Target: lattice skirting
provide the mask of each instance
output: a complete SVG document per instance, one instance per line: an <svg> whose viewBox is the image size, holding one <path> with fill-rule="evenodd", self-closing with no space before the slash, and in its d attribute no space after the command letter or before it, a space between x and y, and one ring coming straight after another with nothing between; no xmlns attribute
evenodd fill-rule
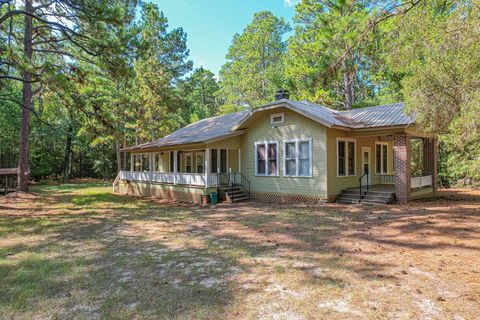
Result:
<svg viewBox="0 0 480 320"><path fill-rule="evenodd" d="M293 194L271 193L257 193L259 192L251 194L252 199L267 202L276 203L280 203L285 204L283 203L300 204L323 204L327 202L327 198L319 195L311 195Z"/></svg>

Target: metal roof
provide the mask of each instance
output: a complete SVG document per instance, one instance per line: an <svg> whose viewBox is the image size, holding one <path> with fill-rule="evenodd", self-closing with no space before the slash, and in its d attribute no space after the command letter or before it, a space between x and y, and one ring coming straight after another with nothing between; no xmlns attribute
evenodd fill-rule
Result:
<svg viewBox="0 0 480 320"><path fill-rule="evenodd" d="M192 124L186 126L158 140L127 148L123 150L138 150L196 143L206 143L213 140L226 138L233 135L239 134L238 129L255 113L279 107L286 107L328 127L336 127L340 129L349 130L413 125L415 122L415 115L407 115L404 111L404 104L400 103L343 111L338 111L306 101L295 101L287 99L282 99L254 109L250 111L243 111L225 115L204 119Z"/></svg>
<svg viewBox="0 0 480 320"><path fill-rule="evenodd" d="M138 150L161 147L195 143L202 143L222 137L230 136L234 133L232 129L250 113L249 111L238 112L204 119L186 126L158 140L123 149L126 150Z"/></svg>
<svg viewBox="0 0 480 320"><path fill-rule="evenodd" d="M352 129L369 128L413 125L416 119L415 114L407 115L404 110L404 103L394 103L396 104L391 104L373 107L363 108L337 112L337 116Z"/></svg>

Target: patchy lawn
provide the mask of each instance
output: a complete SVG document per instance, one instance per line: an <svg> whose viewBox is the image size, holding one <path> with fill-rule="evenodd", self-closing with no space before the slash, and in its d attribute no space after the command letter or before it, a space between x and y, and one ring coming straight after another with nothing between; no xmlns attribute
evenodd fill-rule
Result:
<svg viewBox="0 0 480 320"><path fill-rule="evenodd" d="M313 207L293 206L272 206L256 203L208 208L126 197L112 194L111 187L100 184L72 184L59 186L37 186L33 193L0 199L0 318L69 318L226 319L380 319L478 319L480 311L480 191L450 191L435 201L417 202L407 206L370 207L330 205Z"/></svg>

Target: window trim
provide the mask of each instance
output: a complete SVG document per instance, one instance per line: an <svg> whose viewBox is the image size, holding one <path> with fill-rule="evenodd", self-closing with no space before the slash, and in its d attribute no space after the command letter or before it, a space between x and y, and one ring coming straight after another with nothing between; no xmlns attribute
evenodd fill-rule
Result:
<svg viewBox="0 0 480 320"><path fill-rule="evenodd" d="M281 113L274 113L270 115L271 124L274 125L282 123L284 123L284 112L279 112ZM274 118L276 117L281 117L281 121L276 121L275 123Z"/></svg>
<svg viewBox="0 0 480 320"><path fill-rule="evenodd" d="M291 178L313 178L313 158L312 160L313 155L312 148L313 144L312 142L312 138L297 138L295 139L283 140L283 176ZM309 169L309 175L299 175L300 153L299 154L300 142L309 142L309 158L310 162ZM295 155L296 171L295 175L288 175L286 171L286 163L287 159L286 157L287 151L286 144L288 143L295 143L295 149L296 153Z"/></svg>
<svg viewBox="0 0 480 320"><path fill-rule="evenodd" d="M375 175L379 176L380 175L389 175L389 157L390 155L389 144L388 142L380 141L376 141L375 144ZM380 157L381 161L380 171L377 171L377 145L386 146L387 148L387 168L386 172L383 172L384 161L383 154L383 147L381 147Z"/></svg>
<svg viewBox="0 0 480 320"><path fill-rule="evenodd" d="M350 138L341 138L337 137L336 140L336 156L335 160L336 164L336 174L337 178L352 177L356 177L357 175L357 143L356 139ZM345 175L339 175L339 170L338 161L339 153L338 142L341 141L345 142L345 161L344 163ZM348 171L348 142L353 142L354 144L354 156L353 160L354 160L353 166L354 170L354 174L349 176Z"/></svg>
<svg viewBox="0 0 480 320"><path fill-rule="evenodd" d="M184 165L184 172L187 173L194 173L194 160L193 153L191 152L187 152L189 153L185 153L184 160L185 158ZM190 162L191 171L189 172L187 172L187 157L190 157Z"/></svg>
<svg viewBox="0 0 480 320"><path fill-rule="evenodd" d="M278 177L279 175L279 144L278 140L274 140L276 141L258 141L254 143L254 154L255 166L254 164L255 170L255 176L262 177ZM276 144L276 164L277 162L276 170L276 174L272 175L268 175L268 161L269 159L268 154L268 144ZM265 144L266 155L265 162L265 174L259 174L258 171L258 157L257 146L261 144Z"/></svg>
<svg viewBox="0 0 480 320"><path fill-rule="evenodd" d="M195 173L205 173L205 152L196 152L195 155ZM202 157L202 162L203 172L198 172L198 158L201 157Z"/></svg>

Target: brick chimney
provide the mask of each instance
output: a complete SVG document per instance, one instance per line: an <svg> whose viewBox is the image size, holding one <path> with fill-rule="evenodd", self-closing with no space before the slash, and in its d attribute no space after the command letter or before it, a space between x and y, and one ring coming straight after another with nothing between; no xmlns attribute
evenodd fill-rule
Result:
<svg viewBox="0 0 480 320"><path fill-rule="evenodd" d="M283 89L281 90L276 91L275 96L275 101L277 101L283 99L289 99L290 94L288 90Z"/></svg>

